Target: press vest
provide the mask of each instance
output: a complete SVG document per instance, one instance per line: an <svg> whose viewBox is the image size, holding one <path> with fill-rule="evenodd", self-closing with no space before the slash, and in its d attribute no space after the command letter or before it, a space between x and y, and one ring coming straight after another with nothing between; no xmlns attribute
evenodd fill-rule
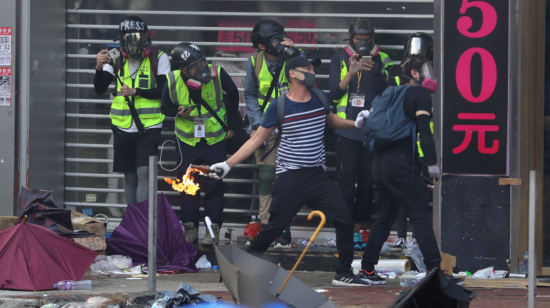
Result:
<svg viewBox="0 0 550 308"><path fill-rule="evenodd" d="M155 88L156 84L155 76L151 70L151 66L149 58L144 58L138 70L135 74L135 78L133 81L131 74L134 73L129 71L129 64L127 60L118 73L123 83L132 88L150 89ZM134 101L135 108L144 127L145 128L162 123L165 117L161 111L161 103L160 99L151 99L135 96ZM132 123L132 119L129 107L124 97L120 91L122 86L117 77L117 95L113 100L110 112L110 116L113 125L125 129L130 128ZM159 52L159 59L163 52Z"/></svg>
<svg viewBox="0 0 550 308"><path fill-rule="evenodd" d="M188 117L176 116L175 129L175 133L181 141L191 146L195 146L199 142L201 138L195 138L195 122L204 122L205 126L205 138L208 145L213 145L225 139L226 133L220 123L208 111L204 106L200 106L200 116L199 113L199 108L194 108ZM220 119L227 123L226 109L223 100L223 96L221 82L221 78L214 78L207 84L202 84L201 95L202 99L215 111ZM189 91L185 82L181 76L181 71L171 71L167 76L167 81L171 100L174 105L188 107L196 104L190 98ZM220 76L220 72L221 68L209 65L211 69L217 70L217 76Z"/></svg>
<svg viewBox="0 0 550 308"><path fill-rule="evenodd" d="M273 76L266 65L264 57L265 57L264 52L261 52L256 55L251 57L251 62L256 72L256 62L261 63L261 67L257 76L258 92L257 94L259 105L262 106L272 82ZM286 61L284 61L279 77L279 81L273 93L271 98L275 98L281 95L283 91L288 92L289 86L288 81L285 75L285 71ZM266 110L269 105L269 101L268 104L264 110Z"/></svg>

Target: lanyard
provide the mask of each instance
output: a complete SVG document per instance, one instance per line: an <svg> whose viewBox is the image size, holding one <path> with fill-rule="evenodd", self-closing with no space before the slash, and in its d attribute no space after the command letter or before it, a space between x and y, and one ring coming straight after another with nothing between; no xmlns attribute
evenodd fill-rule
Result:
<svg viewBox="0 0 550 308"><path fill-rule="evenodd" d="M357 73L358 78L357 93L358 95L359 93L360 87L360 83L362 76L362 70L359 70Z"/></svg>

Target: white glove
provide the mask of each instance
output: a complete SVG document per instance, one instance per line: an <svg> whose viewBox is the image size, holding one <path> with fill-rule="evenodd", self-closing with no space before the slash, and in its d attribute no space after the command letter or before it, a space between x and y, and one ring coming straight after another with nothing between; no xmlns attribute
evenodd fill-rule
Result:
<svg viewBox="0 0 550 308"><path fill-rule="evenodd" d="M231 169L231 166L225 161L223 162L211 165L209 169L213 171L207 175L210 177L216 179L221 179L226 176Z"/></svg>
<svg viewBox="0 0 550 308"><path fill-rule="evenodd" d="M431 165L433 166L428 166L428 173L430 178L436 181L439 181L441 176L440 170L438 166L436 165Z"/></svg>
<svg viewBox="0 0 550 308"><path fill-rule="evenodd" d="M370 113L368 110L365 110L359 113L355 122L355 126L358 128L362 128L366 122L368 118Z"/></svg>

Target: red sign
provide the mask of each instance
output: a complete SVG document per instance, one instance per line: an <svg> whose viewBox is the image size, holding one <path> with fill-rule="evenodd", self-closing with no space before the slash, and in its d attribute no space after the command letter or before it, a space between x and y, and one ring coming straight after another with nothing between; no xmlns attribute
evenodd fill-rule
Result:
<svg viewBox="0 0 550 308"><path fill-rule="evenodd" d="M218 50L233 51L250 52L254 52L251 41L251 30L247 31L218 31L218 42L239 43L249 43L250 47L240 46L218 46ZM243 27L252 29L256 25L251 23L230 21L219 21L219 27Z"/></svg>
<svg viewBox="0 0 550 308"><path fill-rule="evenodd" d="M12 69L8 67L9 68L0 68L0 106L11 106L11 77Z"/></svg>
<svg viewBox="0 0 550 308"><path fill-rule="evenodd" d="M508 24L509 1L497 0L476 1L468 0L446 2L445 9L445 32L443 36L453 38L444 42L444 61L443 136L442 154L443 160L443 172L447 174L476 175L508 175Z"/></svg>
<svg viewBox="0 0 550 308"><path fill-rule="evenodd" d="M11 65L12 63L12 28L10 27L0 27L0 65Z"/></svg>
<svg viewBox="0 0 550 308"><path fill-rule="evenodd" d="M315 44L316 33L310 32L287 32L288 37L296 44ZM312 21L304 20L288 20L286 24L286 28L296 28L315 29L316 25L315 21L311 20Z"/></svg>

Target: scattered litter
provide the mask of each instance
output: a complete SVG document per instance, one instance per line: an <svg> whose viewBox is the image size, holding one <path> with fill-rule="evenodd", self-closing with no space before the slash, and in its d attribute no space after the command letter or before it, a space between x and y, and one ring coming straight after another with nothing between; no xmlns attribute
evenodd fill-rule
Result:
<svg viewBox="0 0 550 308"><path fill-rule="evenodd" d="M91 290L92 288L92 284L91 280L75 281L69 280L65 280L54 284L53 287L54 289L63 290Z"/></svg>
<svg viewBox="0 0 550 308"><path fill-rule="evenodd" d="M321 293L329 292L331 290L325 289L315 289L316 292Z"/></svg>
<svg viewBox="0 0 550 308"><path fill-rule="evenodd" d="M206 255L204 255L199 258L200 259L196 262L195 266L199 269L210 268L212 267L210 262L207 260Z"/></svg>
<svg viewBox="0 0 550 308"><path fill-rule="evenodd" d="M148 274L134 274L136 275L132 275L132 278L148 278ZM158 277L160 276L158 272L156 275Z"/></svg>
<svg viewBox="0 0 550 308"><path fill-rule="evenodd" d="M104 303L111 301L111 299L104 297L98 296L100 297L93 297L89 298L86 302L87 305L86 308L97 308L101 307Z"/></svg>
<svg viewBox="0 0 550 308"><path fill-rule="evenodd" d="M323 238L319 240L319 242L321 246L330 247L336 247L336 240L333 238L327 237L329 238Z"/></svg>
<svg viewBox="0 0 550 308"><path fill-rule="evenodd" d="M462 272L457 273L459 274L454 274L453 272L453 277L458 277L460 278L465 277L469 277L473 275L468 271L464 271Z"/></svg>
<svg viewBox="0 0 550 308"><path fill-rule="evenodd" d="M92 264L90 269L94 272L97 272L106 270L121 269L126 269L132 267L132 258L120 255L115 255L109 256L99 255L95 260L96 263Z"/></svg>
<svg viewBox="0 0 550 308"><path fill-rule="evenodd" d="M471 278L478 279L500 279L506 277L506 276L508 272L503 270L499 270L495 271L493 267L490 267L479 270L471 276Z"/></svg>
<svg viewBox="0 0 550 308"><path fill-rule="evenodd" d="M129 280L140 280L143 278L139 278L132 277L128 278L125 279Z"/></svg>
<svg viewBox="0 0 550 308"><path fill-rule="evenodd" d="M55 304L48 304L46 305L40 307L42 308L59 308L59 305Z"/></svg>
<svg viewBox="0 0 550 308"><path fill-rule="evenodd" d="M127 275L132 275L141 274L143 265L139 265L134 267L125 269L113 270L111 272L112 274Z"/></svg>
<svg viewBox="0 0 550 308"><path fill-rule="evenodd" d="M301 238L297 240L297 244L300 249L302 249L306 247L309 243L310 239ZM312 241L310 248L314 249L317 248L317 245L313 242Z"/></svg>

